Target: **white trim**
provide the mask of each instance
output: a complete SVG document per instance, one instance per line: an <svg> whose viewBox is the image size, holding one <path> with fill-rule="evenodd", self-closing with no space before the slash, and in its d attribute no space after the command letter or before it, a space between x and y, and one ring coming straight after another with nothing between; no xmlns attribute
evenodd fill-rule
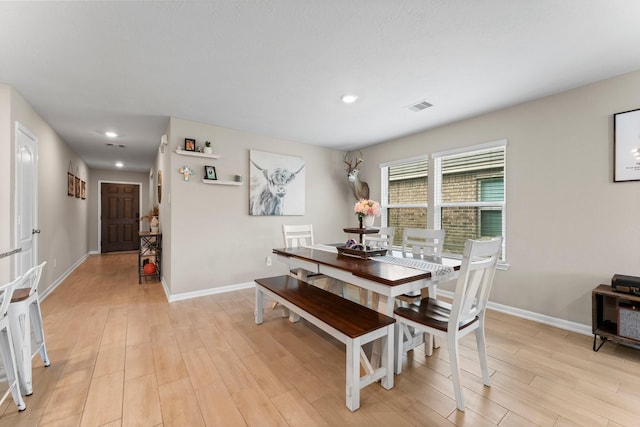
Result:
<svg viewBox="0 0 640 427"><path fill-rule="evenodd" d="M169 293L165 282L162 280L169 303L183 300L217 294L235 291L245 289L251 288L255 287L255 282L249 282L226 286L219 287L184 293L172 295Z"/></svg>
<svg viewBox="0 0 640 427"><path fill-rule="evenodd" d="M578 323L541 314L496 303L489 301L487 304L487 308L500 312L554 327L588 336L592 335L592 326ZM454 292L438 289L437 293L447 298L453 298Z"/></svg>
<svg viewBox="0 0 640 427"><path fill-rule="evenodd" d="M379 168L382 168L396 165L401 164L413 162L424 160L428 160L429 158L429 154L425 154L423 155L395 160L394 161L384 162L379 164Z"/></svg>
<svg viewBox="0 0 640 427"><path fill-rule="evenodd" d="M98 193L97 201L98 205L97 210L97 235L98 253L102 253L101 242L101 184L104 183L122 184L135 185L139 185L139 213L142 214L142 191L143 187L141 182L118 181L106 180L98 180L97 185L97 195ZM139 221L139 231L141 231L141 221ZM151 187L149 191L151 194Z"/></svg>
<svg viewBox="0 0 640 427"><path fill-rule="evenodd" d="M500 147L507 147L507 139L504 139L496 141L463 147L453 149L430 154L432 159L441 157L453 155L460 154L473 151L479 151L492 149Z"/></svg>

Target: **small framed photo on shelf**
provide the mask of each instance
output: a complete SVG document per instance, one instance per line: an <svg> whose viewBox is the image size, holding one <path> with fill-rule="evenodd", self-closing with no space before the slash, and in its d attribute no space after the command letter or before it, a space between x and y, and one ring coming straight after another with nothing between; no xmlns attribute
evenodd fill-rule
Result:
<svg viewBox="0 0 640 427"><path fill-rule="evenodd" d="M185 151L189 151L194 152L196 151L196 140L194 139L185 138Z"/></svg>
<svg viewBox="0 0 640 427"><path fill-rule="evenodd" d="M215 167L213 166L204 166L205 170L205 179L212 180L217 180L217 176L216 174Z"/></svg>

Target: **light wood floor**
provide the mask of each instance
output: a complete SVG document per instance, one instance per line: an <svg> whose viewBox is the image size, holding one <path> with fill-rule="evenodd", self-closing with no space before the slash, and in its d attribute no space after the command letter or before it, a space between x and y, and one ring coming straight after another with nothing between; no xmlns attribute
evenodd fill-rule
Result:
<svg viewBox="0 0 640 427"><path fill-rule="evenodd" d="M9 397L0 408L0 426L333 426L442 426L446 425L555 426L640 426L640 351L608 343L597 354L591 350L592 338L493 312L488 315L487 338L493 387L482 386L473 338L465 339L462 346L464 392L467 404L466 412L456 412L446 349L440 348L429 359L419 350L405 358L403 374L395 377L395 387L387 392L376 383L362 390L361 409L351 414L344 404L345 347L305 322L291 324L276 312L267 312L264 325L254 325L252 289L167 304L160 283L137 284L135 254L90 256L42 304L48 350L52 365L45 369L37 355L34 359L34 395L25 398L28 409L20 414Z"/></svg>

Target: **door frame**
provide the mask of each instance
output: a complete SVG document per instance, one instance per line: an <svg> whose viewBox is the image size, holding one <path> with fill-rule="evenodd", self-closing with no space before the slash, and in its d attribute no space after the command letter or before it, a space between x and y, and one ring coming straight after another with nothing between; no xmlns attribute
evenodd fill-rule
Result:
<svg viewBox="0 0 640 427"><path fill-rule="evenodd" d="M107 180L103 180L99 179L97 183L98 186L97 191L98 195L97 200L98 207L97 212L97 226L98 230L97 239L98 249L98 253L102 253L101 225L102 219L101 214L102 184L116 184L137 185L139 188L139 212L143 213L142 212L142 183L138 182L124 181ZM139 225L138 232L141 231L141 221L139 221Z"/></svg>
<svg viewBox="0 0 640 427"><path fill-rule="evenodd" d="M34 160L33 181L33 201L32 224L35 229L39 228L38 205L39 194L38 189L38 139L32 132L19 122L15 120L14 145L13 175L14 183L14 193L12 198L14 218L13 219L13 246L18 245L19 235L19 223L18 225L19 210L17 198L20 193L22 188L17 176L18 172L18 166L19 148L18 139L20 131L33 141ZM38 244L38 238L32 232L32 251L31 262L33 267L38 264L39 249ZM12 264L12 277L16 277L21 273L19 270L19 254L15 254Z"/></svg>

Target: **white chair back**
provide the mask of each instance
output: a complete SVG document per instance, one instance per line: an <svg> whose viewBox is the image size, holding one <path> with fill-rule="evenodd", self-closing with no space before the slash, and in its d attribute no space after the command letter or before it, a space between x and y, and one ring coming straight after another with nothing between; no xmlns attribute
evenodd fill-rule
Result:
<svg viewBox="0 0 640 427"><path fill-rule="evenodd" d="M482 320L491 289L502 244L502 237L498 237L488 240L466 240L463 258L454 294L448 327L448 331L454 331L477 318Z"/></svg>
<svg viewBox="0 0 640 427"><path fill-rule="evenodd" d="M8 309L10 304L13 292L16 286L16 284L23 283L25 276L20 276L13 281L7 284L0 286L0 321L4 320L7 316Z"/></svg>
<svg viewBox="0 0 640 427"><path fill-rule="evenodd" d="M313 228L312 224L307 224L303 225L282 225L282 229L285 246L287 248L293 248L301 246L312 246L314 243L313 232Z"/></svg>
<svg viewBox="0 0 640 427"><path fill-rule="evenodd" d="M38 291L38 285L40 281L43 270L47 263L46 260L39 265L35 266L30 269L22 276L24 280L21 284L16 286L16 289L30 288L29 295L32 295Z"/></svg>
<svg viewBox="0 0 640 427"><path fill-rule="evenodd" d="M363 245L381 248L392 249L393 242L395 234L395 227L380 227L378 234L367 234L363 235Z"/></svg>
<svg viewBox="0 0 640 427"><path fill-rule="evenodd" d="M403 230L402 253L404 258L410 255L415 258L434 257L442 256L443 247L445 235L445 230L426 229L414 228L406 228Z"/></svg>

